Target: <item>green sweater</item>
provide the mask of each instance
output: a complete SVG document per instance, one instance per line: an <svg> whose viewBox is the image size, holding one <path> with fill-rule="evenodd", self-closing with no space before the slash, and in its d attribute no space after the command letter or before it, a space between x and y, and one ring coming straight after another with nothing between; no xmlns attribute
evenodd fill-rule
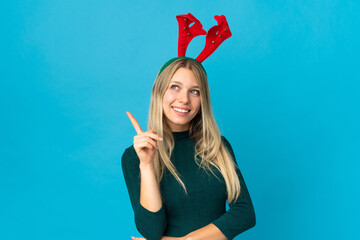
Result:
<svg viewBox="0 0 360 240"><path fill-rule="evenodd" d="M229 205L229 209L226 212L226 187L224 179L219 171L214 166L212 169L219 179L218 179L210 172L207 173L197 165L194 159L195 147L195 141L189 137L189 130L181 132L172 132L175 139L175 144L171 159L187 189L188 194L187 197L182 187L167 169L160 184L160 189L163 200L161 209L156 212L152 212L144 208L140 203L140 182L139 159L132 145L123 152L122 159L122 166L123 172L135 218L135 223L138 230L147 240L157 240L164 236L182 237L193 231L212 223L219 228L222 233L229 239L232 239L239 234L254 226L256 221L254 208L250 196L241 173L238 169L237 172L241 186L241 193L237 201ZM222 141L229 150L236 164L234 152L229 142L222 136Z"/></svg>

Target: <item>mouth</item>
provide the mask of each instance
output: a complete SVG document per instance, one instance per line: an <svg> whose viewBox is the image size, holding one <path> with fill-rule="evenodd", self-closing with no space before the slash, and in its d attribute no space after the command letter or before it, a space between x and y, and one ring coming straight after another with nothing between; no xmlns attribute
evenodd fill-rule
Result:
<svg viewBox="0 0 360 240"><path fill-rule="evenodd" d="M178 108L173 106L171 107L177 114L182 115L184 115L188 114L191 110L190 109Z"/></svg>

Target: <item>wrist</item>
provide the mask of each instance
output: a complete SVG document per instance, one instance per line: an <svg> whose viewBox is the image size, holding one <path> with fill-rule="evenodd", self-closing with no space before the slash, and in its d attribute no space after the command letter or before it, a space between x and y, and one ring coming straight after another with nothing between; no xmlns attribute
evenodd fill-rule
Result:
<svg viewBox="0 0 360 240"><path fill-rule="evenodd" d="M191 236L191 233L188 234L181 238L183 239L180 240L195 240L195 238Z"/></svg>
<svg viewBox="0 0 360 240"><path fill-rule="evenodd" d="M153 171L153 166L152 162L148 162L150 163L140 163L139 165L139 169L142 171Z"/></svg>

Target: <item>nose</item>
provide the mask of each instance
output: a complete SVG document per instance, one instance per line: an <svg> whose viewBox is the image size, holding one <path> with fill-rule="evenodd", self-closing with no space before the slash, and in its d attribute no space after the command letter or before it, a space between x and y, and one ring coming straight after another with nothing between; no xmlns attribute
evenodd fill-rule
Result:
<svg viewBox="0 0 360 240"><path fill-rule="evenodd" d="M184 104L188 104L189 100L189 98L187 92L183 92L179 94L178 100L179 102Z"/></svg>

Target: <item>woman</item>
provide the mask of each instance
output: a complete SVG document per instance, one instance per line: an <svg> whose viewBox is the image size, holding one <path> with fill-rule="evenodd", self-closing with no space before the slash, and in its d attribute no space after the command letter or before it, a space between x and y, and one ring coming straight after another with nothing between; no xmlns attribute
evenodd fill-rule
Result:
<svg viewBox="0 0 360 240"><path fill-rule="evenodd" d="M132 238L134 239L161 240L180 239L205 239L209 240L232 239L239 234L255 225L255 212L246 185L236 162L234 153L230 144L225 137L221 136L211 110L209 87L206 73L200 62L194 59L186 57L179 57L171 60L163 66L158 75L153 86L151 98L148 126L149 131L143 132L136 120L131 113L127 113L137 133L134 139L134 144L126 149L122 157L122 167L132 206L134 211L136 227L144 238ZM226 200L230 208L226 211Z"/></svg>

